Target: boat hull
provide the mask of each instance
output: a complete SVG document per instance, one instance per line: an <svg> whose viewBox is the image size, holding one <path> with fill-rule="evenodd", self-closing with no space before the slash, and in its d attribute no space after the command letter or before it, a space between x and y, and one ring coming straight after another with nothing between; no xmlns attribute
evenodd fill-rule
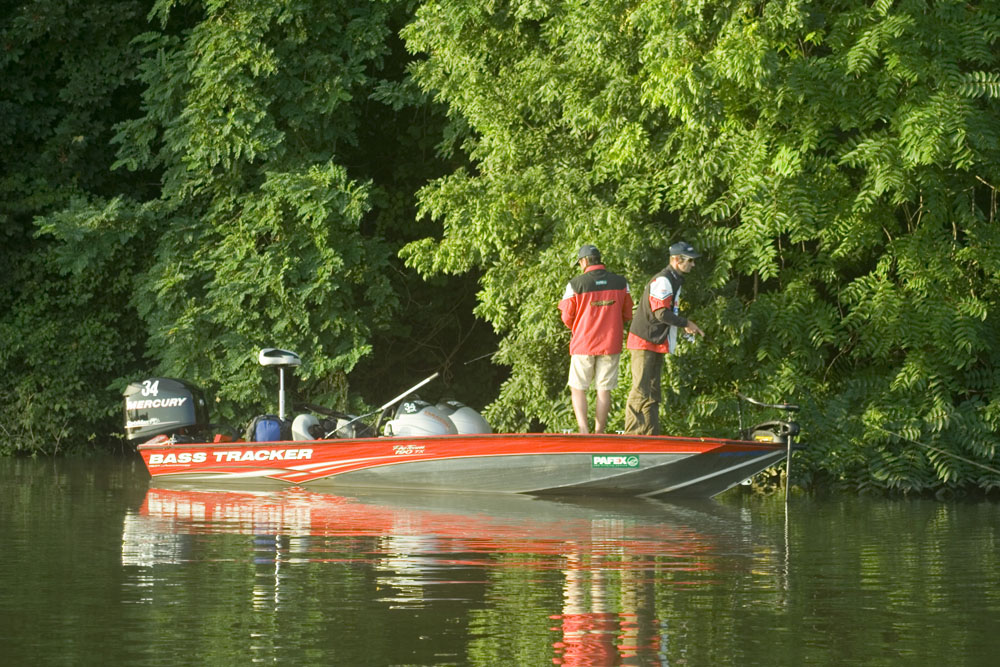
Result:
<svg viewBox="0 0 1000 667"><path fill-rule="evenodd" d="M380 438L258 443L144 444L137 447L156 485L222 488L272 488L298 486L318 491L364 488L563 495L637 496L653 498L714 496L780 461L787 452L783 444L719 439L613 435L548 434L485 434L396 438Z"/></svg>

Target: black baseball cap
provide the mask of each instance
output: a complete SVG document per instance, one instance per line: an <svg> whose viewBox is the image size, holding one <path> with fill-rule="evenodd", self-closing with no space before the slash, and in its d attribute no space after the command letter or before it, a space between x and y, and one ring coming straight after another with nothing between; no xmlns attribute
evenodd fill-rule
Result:
<svg viewBox="0 0 1000 667"><path fill-rule="evenodd" d="M586 244L580 247L576 260L571 263L576 264L581 259L592 256L600 258L601 254L597 247L589 244Z"/></svg>
<svg viewBox="0 0 1000 667"><path fill-rule="evenodd" d="M692 245L686 242L681 241L670 246L669 251L670 256L681 255L692 258L702 257L700 253L696 251Z"/></svg>

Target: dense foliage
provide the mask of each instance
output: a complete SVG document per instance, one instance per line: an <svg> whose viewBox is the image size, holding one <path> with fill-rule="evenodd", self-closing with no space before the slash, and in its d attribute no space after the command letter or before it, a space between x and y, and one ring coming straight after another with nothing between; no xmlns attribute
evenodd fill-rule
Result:
<svg viewBox="0 0 1000 667"><path fill-rule="evenodd" d="M0 210L4 289L0 297L0 422L4 449L50 451L62 441L80 442L117 421L117 393L127 380L152 372L192 379L216 396L218 418L232 421L269 397L274 381L254 366L256 349L273 344L303 353L300 391L316 401L345 406L353 395L374 402L443 367L457 392L492 402L487 414L502 429L573 427L565 383L567 334L555 308L580 243L594 242L638 294L672 242L684 237L707 253L685 288L683 306L710 335L669 358L663 418L665 430L732 435L735 419L734 391L801 402L810 448L801 458L800 479L914 491L998 487L996 450L1000 413L997 187L1000 182L1000 7L984 2L606 0L246 1L1 2ZM492 349L511 376L501 385L498 366L460 364ZM619 425L629 377L625 361L611 426Z"/></svg>
<svg viewBox="0 0 1000 667"><path fill-rule="evenodd" d="M996 469L976 466L995 461L1000 411L998 313L996 188L1000 181L999 7L989 2L705 2L690 0L576 2L441 0L423 4L404 34L410 46L429 57L413 68L418 81L474 129L465 147L475 164L430 183L421 193L422 212L444 224L444 239L413 244L406 251L411 263L425 273L485 270L479 312L504 332L502 359L514 369L490 415L512 429L533 421L567 427L572 423L562 386L565 362L556 344L568 338L552 308L579 243L596 242L613 268L628 275L635 291L666 262L665 247L683 237L709 254L685 289L687 308L710 337L709 343L686 346L670 362L664 425L669 431L716 430L731 422L733 388L764 398L804 401L811 469L854 485L916 490L943 489L970 483L993 489L1000 481Z"/></svg>
<svg viewBox="0 0 1000 667"><path fill-rule="evenodd" d="M86 229L104 224L104 211L90 212L90 202L99 202L125 190L140 198L151 193L143 179L111 172L113 126L137 111L136 70L140 57L131 45L145 12L141 2L72 3L40 0L32 3L0 2L0 254L0 451L55 451L93 438L94 426L113 409L104 390L113 379L128 371L144 349L144 333L128 306L131 272L138 270L146 253L141 243L130 249L112 235L95 240ZM37 235L36 216L48 216L68 228L79 226L60 242L47 235Z"/></svg>
<svg viewBox="0 0 1000 667"><path fill-rule="evenodd" d="M4 75L12 80L4 156L5 232L12 240L3 333L4 449L52 451L64 440L80 444L82 434L119 430L119 392L127 381L150 373L187 378L204 387L216 401L213 418L232 423L253 411L274 411L276 376L256 366L256 351L269 345L297 350L306 363L298 373L300 398L341 408L347 406L348 373L356 369L352 398L384 399L412 380L493 348L492 334L472 338L475 283L457 279L424 283L403 268L395 253L401 245L430 231L413 221L414 191L445 164L433 156L444 116L405 77L406 50L395 34L408 15L404 2L313 2L121 3L98 12L87 3L33 3L13 8L5 29ZM485 402L487 388L449 373L452 391ZM376 345L391 352L391 361L357 365ZM26 170L18 160L41 147L51 153ZM54 171L56 158L88 173ZM66 48L66 25L78 32L73 52ZM76 145L95 146L91 156Z"/></svg>

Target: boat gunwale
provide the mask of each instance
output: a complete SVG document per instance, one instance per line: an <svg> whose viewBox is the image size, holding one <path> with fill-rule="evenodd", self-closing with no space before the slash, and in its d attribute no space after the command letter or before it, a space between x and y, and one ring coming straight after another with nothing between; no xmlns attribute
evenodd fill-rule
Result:
<svg viewBox="0 0 1000 667"><path fill-rule="evenodd" d="M381 443L403 443L436 440L480 440L525 438L531 440L540 439L577 439L591 442L590 446L601 444L606 440L610 446L621 441L637 441L647 446L655 441L678 445L688 443L716 444L720 446L739 446L764 449L775 449L787 447L784 443L701 436L638 435L634 434L527 433L491 433L487 434L456 434L405 436L379 436L363 438L339 438L308 440L282 440L262 442L257 441L233 440L218 442L197 442L179 443L175 442L143 443L135 445L136 450L203 448L259 447L325 445L355 445Z"/></svg>

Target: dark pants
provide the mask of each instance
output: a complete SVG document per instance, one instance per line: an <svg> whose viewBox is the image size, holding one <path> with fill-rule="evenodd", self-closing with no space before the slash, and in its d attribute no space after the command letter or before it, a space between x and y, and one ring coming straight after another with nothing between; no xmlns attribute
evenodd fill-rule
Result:
<svg viewBox="0 0 1000 667"><path fill-rule="evenodd" d="M625 432L630 434L645 435L659 435L659 405L661 397L661 376L664 354L645 350L630 350L631 360L632 387L626 404L625 423Z"/></svg>

